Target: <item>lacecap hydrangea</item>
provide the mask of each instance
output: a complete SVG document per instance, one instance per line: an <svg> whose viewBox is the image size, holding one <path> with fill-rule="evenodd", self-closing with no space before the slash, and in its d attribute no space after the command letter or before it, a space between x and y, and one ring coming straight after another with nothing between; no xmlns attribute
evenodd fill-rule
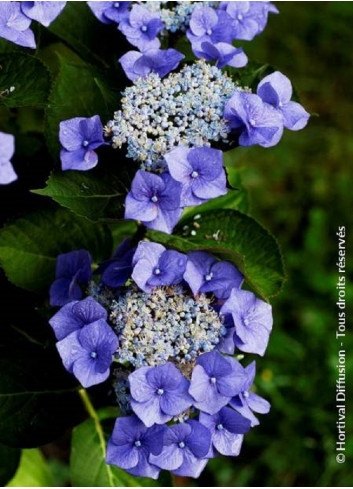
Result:
<svg viewBox="0 0 353 489"><path fill-rule="evenodd" d="M202 57L208 60L216 60L219 64L240 67L247 63L247 58L241 48L236 48L231 44L237 40L251 40L263 31L267 23L268 13L278 13L277 8L269 2L217 2L209 1L199 2L179 1L171 2L149 1L145 2L138 1L134 2L87 2L93 13L103 23L115 23L119 29L130 43L144 53L161 47L161 39L169 41L169 34L178 34L186 32L194 53L198 57ZM136 58L138 51L128 52Z"/></svg>
<svg viewBox="0 0 353 489"><path fill-rule="evenodd" d="M300 104L292 100L292 87L289 78L277 71L261 80L255 94L247 87L242 87L225 71L225 66L242 67L247 63L246 55L232 44L234 40L251 40L265 28L268 14L278 10L269 2L174 2L172 7L167 2L89 2L90 8L101 22L115 24L136 49L125 53L119 60L126 75L133 83L123 91L120 107L104 128L104 140L99 117L83 118L78 117L61 123L60 133L62 169L67 170L89 170L98 163L98 147L111 143L112 147L125 150L127 158L134 160L139 166L125 202L125 218L138 220L149 228L171 234L185 208L199 205L226 194L229 186L224 169L222 151L235 147L257 145L267 148L276 145L281 139L284 128L295 131L304 128L310 116ZM195 56L202 59L183 66L184 55L171 46L173 38L167 32L185 31ZM164 35L163 47L168 49L161 49L160 35ZM175 23L166 22L173 16Z"/></svg>
<svg viewBox="0 0 353 489"><path fill-rule="evenodd" d="M187 254L168 249L157 243L142 241L135 246L130 242L124 242L111 259L103 263L92 276L87 269L89 261L81 249L58 257L59 270L67 270L65 281L56 280L55 291L63 300L61 309L49 320L57 339L57 348L66 369L74 375L85 388L104 382L108 391L114 390L116 403L122 416L117 418L107 449L107 463L118 466L133 475L158 478L161 469L169 470L175 475L198 477L210 459L218 455L237 456L240 451L244 435L259 422L254 413L268 413L270 404L251 390L255 376L255 362L240 362L246 353L264 355L273 323L271 306L243 288L243 276L232 263L220 260L204 251L194 251ZM68 297L67 281L81 273L85 274L81 281L80 296Z"/></svg>
<svg viewBox="0 0 353 489"><path fill-rule="evenodd" d="M127 157L139 162L142 169L153 170L165 167L163 156L177 145L184 145L189 147L196 146L211 145L219 142L228 143L230 130L223 114L226 104L235 92L242 90L233 82L231 78L216 67L200 61L188 66L183 67L180 71L170 74L164 79L154 73L141 77L123 92L123 96L121 100L121 109L114 114L114 119L108 122L105 129L106 135L111 137L113 147L119 148L127 144Z"/></svg>
<svg viewBox="0 0 353 489"><path fill-rule="evenodd" d="M124 241L111 258L94 268L88 250L78 250L58 256L55 280L50 289L50 304L61 309L49 320L57 339L57 348L66 369L75 376L85 389L100 383L111 393L120 413L107 447L107 463L118 466L133 475L157 478L161 470L170 470L174 475L198 477L209 460L219 455L238 456L246 432L259 423L255 413L268 413L270 404L254 392L255 362L247 360L246 354L265 355L273 323L271 306L243 287L243 276L234 265L201 250L185 254L148 241L136 242ZM123 149L137 169L125 201L125 218L138 220L147 228L171 233L186 207L194 207L226 194L228 186L222 152L238 145L272 147L280 141L284 128L295 131L304 128L310 116L301 105L292 99L292 84L286 76L277 71L263 78L254 90L238 84L229 67L240 68L247 64L247 56L234 42L240 40L250 41L265 28L269 13L278 11L270 2L184 2L87 2L93 13L102 23L115 25L133 47L118 60L130 84L123 92L120 107L103 129L99 116L74 118L60 123L61 160L63 170L89 170L97 165L101 146ZM176 42L185 34L196 60L187 63ZM9 169L10 152L5 163Z"/></svg>
<svg viewBox="0 0 353 489"><path fill-rule="evenodd" d="M192 1L176 1L172 2L156 1L148 1L98 2L87 2L94 15L102 22L107 23L116 23L119 27L121 23L126 22L130 23L131 17L131 12L136 6L145 10L139 12L146 11L162 22L163 28L160 35L165 36L169 32L174 33L180 31L185 32L189 25L191 16L196 7L200 7L200 3ZM202 6L216 7L221 2L211 1L203 1ZM146 19L151 19L147 15Z"/></svg>
<svg viewBox="0 0 353 489"><path fill-rule="evenodd" d="M121 101L122 108L116 112L113 120L109 121L105 128L105 134L111 138L113 147L119 148L127 144L127 157L139 162L142 169L153 170L165 168L164 156L177 145L193 146L214 145L230 146L236 143L245 146L257 144L266 147L273 146L279 142L285 127L292 130L303 129L310 116L299 103L290 102L293 89L288 78L277 71L260 81L256 94L251 93L250 89L238 85L222 70L201 60L161 79L158 74L152 73L138 79L124 91ZM291 109L293 119L301 123L289 122L284 112L288 103L292 103ZM244 133L249 135L243 139Z"/></svg>
<svg viewBox="0 0 353 489"><path fill-rule="evenodd" d="M282 137L284 127L294 131L304 128L310 116L299 103L291 101L292 87L289 79L279 72L267 76L259 83L256 94L235 84L230 77L218 68L201 60L167 76L163 79L155 72L134 81L133 85L125 90L121 101L122 109L116 112L113 120L109 121L105 128L105 135L111 138L113 148L127 147L127 156L140 164L140 168L135 177L125 203L125 218L140 220L147 227L168 233L172 232L185 207L195 206L226 194L227 190L226 174L222 168L223 163L222 149L238 144L244 146L259 145L266 148L276 145Z"/></svg>

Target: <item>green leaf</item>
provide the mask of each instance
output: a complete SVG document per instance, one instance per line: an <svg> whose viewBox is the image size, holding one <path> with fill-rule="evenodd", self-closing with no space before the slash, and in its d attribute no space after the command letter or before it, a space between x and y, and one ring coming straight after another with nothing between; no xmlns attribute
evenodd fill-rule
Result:
<svg viewBox="0 0 353 489"><path fill-rule="evenodd" d="M69 480L69 467L65 460L59 460L56 458L50 458L47 462L49 470L51 471L52 476L54 480L54 487L67 487Z"/></svg>
<svg viewBox="0 0 353 489"><path fill-rule="evenodd" d="M91 403L85 391L80 391L91 418L82 423L73 430L71 456L70 462L71 480L72 486L77 487L127 487L154 486L159 484L149 479L139 478L131 476L121 469L115 466L105 464L106 448L107 442L102 424L102 418L106 417L105 413L96 412Z"/></svg>
<svg viewBox="0 0 353 489"><path fill-rule="evenodd" d="M183 252L188 252L194 250L204 250L214 254L235 264L243 274L249 287L260 296L266 300L275 295L280 291L285 278L285 274L281 255L278 244L271 234L253 219L235 210L212 210L204 214L198 219L189 217L181 222L179 227L176 231L177 236L169 235L155 231L147 231L147 238Z"/></svg>
<svg viewBox="0 0 353 489"><path fill-rule="evenodd" d="M83 412L82 404L78 395L77 386L73 377L65 371L55 347L45 347L19 338L17 342L9 348L9 344L2 345L0 349L0 443L19 448L30 448L47 443L60 436L70 427L81 421Z"/></svg>
<svg viewBox="0 0 353 489"><path fill-rule="evenodd" d="M109 225L112 233L114 245L113 248L116 249L121 243L125 239L131 239L135 236L138 231L138 226L136 221L128 220L122 220Z"/></svg>
<svg viewBox="0 0 353 489"><path fill-rule="evenodd" d="M183 61L184 63L188 63L195 62L196 58L192 50L192 48L191 44L185 35L179 37L175 43L174 48L183 54L185 57ZM164 46L167 50L168 46L168 45ZM168 41L168 39L165 40Z"/></svg>
<svg viewBox="0 0 353 489"><path fill-rule="evenodd" d="M64 172L53 173L46 183L46 188L33 191L35 193L44 196L48 196L61 205L68 208L75 213L80 216L86 217L93 221L109 217L117 219L122 217L123 213L123 204L127 189L121 182L121 178L106 172L103 175L97 176L96 172L82 172L68 171Z"/></svg>
<svg viewBox="0 0 353 489"><path fill-rule="evenodd" d="M45 211L22 218L0 230L0 263L10 281L18 286L34 292L46 291L54 279L55 274L56 258L58 254L80 249L87 249L92 255L95 261L99 261L110 256L112 251L112 238L109 230L105 225L94 224L63 209L52 211Z"/></svg>
<svg viewBox="0 0 353 489"><path fill-rule="evenodd" d="M19 449L13 448L0 444L0 486L4 487L14 475L17 469L20 460L21 452Z"/></svg>
<svg viewBox="0 0 353 489"><path fill-rule="evenodd" d="M11 108L27 106L40 107L45 107L48 98L51 84L49 71L40 60L31 55L19 53L10 53L6 54L0 54L0 105L4 105Z"/></svg>
<svg viewBox="0 0 353 489"><path fill-rule="evenodd" d="M116 467L110 466L105 463L106 447L106 443L99 420L89 419L75 428L72 435L72 439L71 460L70 464L71 468L71 482L73 487L126 487L124 486L133 487L137 486L134 478L128 475Z"/></svg>
<svg viewBox="0 0 353 489"><path fill-rule="evenodd" d="M255 61L251 61L243 68L236 68L228 67L224 70L230 75L234 82L238 83L241 87L248 87L255 91L259 82L266 76L276 71L276 68L268 64L263 64Z"/></svg>
<svg viewBox="0 0 353 489"><path fill-rule="evenodd" d="M230 188L225 196L217 197L219 198L212 199L206 203L196 207L187 208L183 214L183 220L195 215L208 213L209 211L219 209L229 209L238 210L242 212L247 212L248 206L247 194L244 189L235 190Z"/></svg>
<svg viewBox="0 0 353 489"><path fill-rule="evenodd" d="M14 477L6 487L55 487L54 480L46 461L39 449L32 449L30 450L24 450L23 449L19 468Z"/></svg>
<svg viewBox="0 0 353 489"><path fill-rule="evenodd" d="M16 52L16 54L19 52L24 52L28 49L23 47L22 47L4 39L5 38L0 38L0 53L4 54L2 53Z"/></svg>
<svg viewBox="0 0 353 489"><path fill-rule="evenodd" d="M49 30L61 39L87 61L101 66L110 67L118 60L120 56L129 50L128 44L124 37L118 30L115 24L110 25L104 24L97 20L85 2L68 2L61 15L50 25Z"/></svg>
<svg viewBox="0 0 353 489"><path fill-rule="evenodd" d="M106 74L87 64L81 63L74 63L59 55L60 66L59 73L49 98L49 104L46 113L47 126L46 129L46 137L49 148L54 156L58 156L60 147L58 136L60 122L75 117L90 117L94 115L100 115L103 124L107 121L112 118L114 113L117 109L120 98L120 87L117 79L113 79Z"/></svg>

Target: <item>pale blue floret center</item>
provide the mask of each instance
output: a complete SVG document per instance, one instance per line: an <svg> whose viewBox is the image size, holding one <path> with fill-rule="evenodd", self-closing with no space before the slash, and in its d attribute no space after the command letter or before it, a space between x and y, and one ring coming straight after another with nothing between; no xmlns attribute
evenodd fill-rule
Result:
<svg viewBox="0 0 353 489"><path fill-rule="evenodd" d="M218 431L222 431L224 428L222 424L221 423L217 425L217 429Z"/></svg>
<svg viewBox="0 0 353 489"><path fill-rule="evenodd" d="M120 363L128 362L137 367L148 365L153 366L164 364L172 358L182 365L195 359L199 354L213 350L220 340L223 323L223 318L213 309L212 300L201 293L197 298L191 297L179 286L170 286L168 287L156 287L151 295L131 289L111 303L110 319L115 326L120 342L116 357ZM158 275L158 266L153 271L154 276Z"/></svg>
<svg viewBox="0 0 353 489"><path fill-rule="evenodd" d="M178 446L180 446L178 447L182 449L185 448L185 444L182 440L181 442L179 442Z"/></svg>
<svg viewBox="0 0 353 489"><path fill-rule="evenodd" d="M140 440L136 440L134 443L135 447L139 448L140 446L141 448L141 441Z"/></svg>
<svg viewBox="0 0 353 489"><path fill-rule="evenodd" d="M93 351L90 353L91 358L93 359L97 358L97 352Z"/></svg>
<svg viewBox="0 0 353 489"><path fill-rule="evenodd" d="M164 394L164 389L160 388L157 390L157 394L160 396Z"/></svg>
<svg viewBox="0 0 353 489"><path fill-rule="evenodd" d="M164 170L166 165L162 157L175 146L182 144L189 146L201 146L208 145L213 141L221 141L227 143L230 130L229 125L223 117L224 107L236 90L243 91L231 79L215 66L211 66L201 60L190 66L186 66L178 73L171 73L162 80L157 73L152 73L144 78L140 78L130 87L124 91L122 101L122 109L116 112L113 121L109 121L107 125L113 140L113 147L118 148L127 143L128 147L127 156L140 162L142 170ZM147 26L140 26L141 32Z"/></svg>
<svg viewBox="0 0 353 489"><path fill-rule="evenodd" d="M193 171L191 174L191 177L195 179L196 178L200 175L199 174L197 171Z"/></svg>

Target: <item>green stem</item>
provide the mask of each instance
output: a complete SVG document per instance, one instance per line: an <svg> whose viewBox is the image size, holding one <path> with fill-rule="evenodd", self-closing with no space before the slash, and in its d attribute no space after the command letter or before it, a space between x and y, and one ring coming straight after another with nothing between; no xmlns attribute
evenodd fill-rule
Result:
<svg viewBox="0 0 353 489"><path fill-rule="evenodd" d="M93 420L97 421L100 425L98 416L90 399L86 390L84 389L80 389L79 392L82 401L84 405L87 412Z"/></svg>
<svg viewBox="0 0 353 489"><path fill-rule="evenodd" d="M84 389L80 389L79 394L87 412L94 422L96 431L98 436L100 445L102 450L104 459L106 455L106 443L101 423L98 415L94 407L86 390ZM112 472L110 466L106 465L107 472L110 484L110 487L114 487L114 480Z"/></svg>

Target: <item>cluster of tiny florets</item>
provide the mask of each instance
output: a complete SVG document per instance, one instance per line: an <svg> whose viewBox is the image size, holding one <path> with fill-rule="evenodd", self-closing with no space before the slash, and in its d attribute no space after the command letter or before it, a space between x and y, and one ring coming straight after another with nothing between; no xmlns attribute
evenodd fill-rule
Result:
<svg viewBox="0 0 353 489"><path fill-rule="evenodd" d="M165 30L172 32L182 31L183 33L188 27L192 13L197 6L200 6L200 2L193 2L179 1L173 2L173 6L170 6L172 2L152 1L148 1L144 2L140 1L139 4L153 12L158 12L161 20L165 25ZM202 6L208 6L213 7L215 6L220 2L212 1L203 1Z"/></svg>
<svg viewBox="0 0 353 489"><path fill-rule="evenodd" d="M147 170L154 170L163 167L162 158L169 150L178 145L193 147L208 145L212 142L228 142L229 126L223 116L224 107L236 90L241 90L228 76L224 74L217 67L207 64L202 60L190 66L186 66L178 73L172 73L164 79L153 73L145 78L141 78L123 92L122 109L115 113L114 120L109 122L106 127L106 134L112 136L113 147L120 148L123 144L127 144L127 156L141 163L141 168Z"/></svg>
<svg viewBox="0 0 353 489"><path fill-rule="evenodd" d="M110 312L110 319L119 337L119 348L115 355L117 361L123 363L127 362L138 368L142 366L155 366L162 365L169 361L174 361L181 365L182 370L187 374L188 364L192 365L194 360L202 353L210 351L219 343L224 328L222 319L212 306L212 300L203 294L193 297L180 286L156 287L150 295L132 287L111 303Z"/></svg>

